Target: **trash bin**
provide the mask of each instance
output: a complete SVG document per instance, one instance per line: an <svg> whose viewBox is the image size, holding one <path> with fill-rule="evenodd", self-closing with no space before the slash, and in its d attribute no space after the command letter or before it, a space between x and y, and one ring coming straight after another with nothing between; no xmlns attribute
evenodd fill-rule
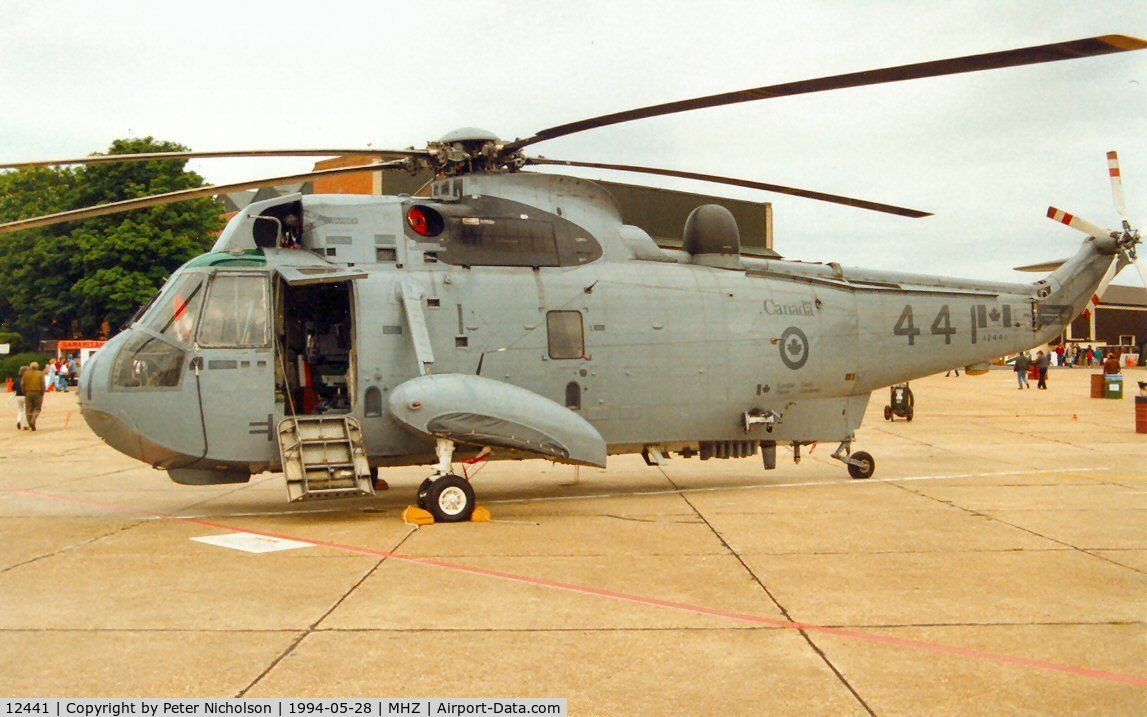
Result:
<svg viewBox="0 0 1147 717"><path fill-rule="evenodd" d="M1135 396L1136 422L1136 433L1147 434L1147 396Z"/></svg>
<svg viewBox="0 0 1147 717"><path fill-rule="evenodd" d="M1091 374L1091 389L1090 398L1105 398L1105 374Z"/></svg>
<svg viewBox="0 0 1147 717"><path fill-rule="evenodd" d="M1110 374L1105 376L1105 397L1109 399L1122 399L1123 395L1123 376L1119 374Z"/></svg>

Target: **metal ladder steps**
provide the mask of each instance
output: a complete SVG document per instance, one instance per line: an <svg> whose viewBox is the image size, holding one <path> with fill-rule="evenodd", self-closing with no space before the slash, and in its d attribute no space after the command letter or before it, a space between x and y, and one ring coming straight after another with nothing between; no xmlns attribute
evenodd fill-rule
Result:
<svg viewBox="0 0 1147 717"><path fill-rule="evenodd" d="M284 419L278 427L281 458L290 501L319 498L340 497L373 494L373 488L359 425L355 419L346 416L334 417L302 416Z"/></svg>

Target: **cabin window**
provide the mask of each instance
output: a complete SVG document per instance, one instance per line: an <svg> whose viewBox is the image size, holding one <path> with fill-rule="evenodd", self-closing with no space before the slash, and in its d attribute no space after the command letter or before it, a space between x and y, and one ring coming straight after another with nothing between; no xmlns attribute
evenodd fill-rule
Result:
<svg viewBox="0 0 1147 717"><path fill-rule="evenodd" d="M173 280L172 286L148 312L144 321L144 325L168 339L185 346L190 345L202 303L205 283L205 275L198 273L184 275Z"/></svg>
<svg viewBox="0 0 1147 717"><path fill-rule="evenodd" d="M219 272L213 280L198 332L198 344L205 346L260 347L269 345L269 333L267 309L267 278L262 275L233 275Z"/></svg>
<svg viewBox="0 0 1147 717"><path fill-rule="evenodd" d="M549 311L547 315L548 350L550 359L580 359L585 357L584 336L582 317L580 311Z"/></svg>

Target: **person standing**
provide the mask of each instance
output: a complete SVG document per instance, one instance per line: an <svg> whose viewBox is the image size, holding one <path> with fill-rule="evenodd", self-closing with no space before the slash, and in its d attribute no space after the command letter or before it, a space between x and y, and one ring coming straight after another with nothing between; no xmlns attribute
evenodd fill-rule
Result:
<svg viewBox="0 0 1147 717"><path fill-rule="evenodd" d="M1108 356L1103 365L1104 373L1110 375L1118 375L1121 371L1117 354L1113 350Z"/></svg>
<svg viewBox="0 0 1147 717"><path fill-rule="evenodd" d="M45 373L39 370L38 362L31 362L22 379L22 384L25 395L25 405L27 420L30 430L36 431L36 423L42 408L43 397L46 385Z"/></svg>
<svg viewBox="0 0 1147 717"><path fill-rule="evenodd" d="M1059 367L1063 367L1065 364L1065 360L1066 350L1064 345L1061 341L1055 348L1056 360L1056 365Z"/></svg>
<svg viewBox="0 0 1147 717"><path fill-rule="evenodd" d="M1031 361L1026 352L1023 352L1015 358L1014 369L1017 375L1018 389L1022 390L1025 386L1030 388L1030 384L1027 377L1028 372L1031 366Z"/></svg>
<svg viewBox="0 0 1147 717"><path fill-rule="evenodd" d="M60 359L57 363L57 389L61 392L69 392L69 369L67 361L64 359Z"/></svg>
<svg viewBox="0 0 1147 717"><path fill-rule="evenodd" d="M1038 372L1038 382L1037 387L1044 390L1048 389L1046 381L1050 364L1050 355L1040 351L1037 356L1036 365Z"/></svg>
<svg viewBox="0 0 1147 717"><path fill-rule="evenodd" d="M1085 365L1090 368L1093 364L1095 359L1095 352L1093 348L1089 345L1085 350L1084 356L1085 360Z"/></svg>
<svg viewBox="0 0 1147 717"><path fill-rule="evenodd" d="M14 390L17 409L17 429L20 430L28 428L28 422L26 413L25 400L26 402L22 381L24 375L28 369L27 364L19 367L18 374L14 383Z"/></svg>
<svg viewBox="0 0 1147 717"><path fill-rule="evenodd" d="M56 390L56 366L55 362L49 359L46 363L45 369L42 373L45 378L45 384L44 391L47 392Z"/></svg>

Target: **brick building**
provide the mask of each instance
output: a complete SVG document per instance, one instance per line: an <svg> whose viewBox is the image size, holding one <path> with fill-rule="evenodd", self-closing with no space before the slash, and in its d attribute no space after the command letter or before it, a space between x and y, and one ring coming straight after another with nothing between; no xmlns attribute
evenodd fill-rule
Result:
<svg viewBox="0 0 1147 717"><path fill-rule="evenodd" d="M1110 285L1101 298L1099 305L1091 315L1081 315L1072 322L1065 333L1064 340L1069 343L1081 343L1112 347L1121 346L1124 350L1144 356L1144 345L1147 341L1147 291L1137 286Z"/></svg>

